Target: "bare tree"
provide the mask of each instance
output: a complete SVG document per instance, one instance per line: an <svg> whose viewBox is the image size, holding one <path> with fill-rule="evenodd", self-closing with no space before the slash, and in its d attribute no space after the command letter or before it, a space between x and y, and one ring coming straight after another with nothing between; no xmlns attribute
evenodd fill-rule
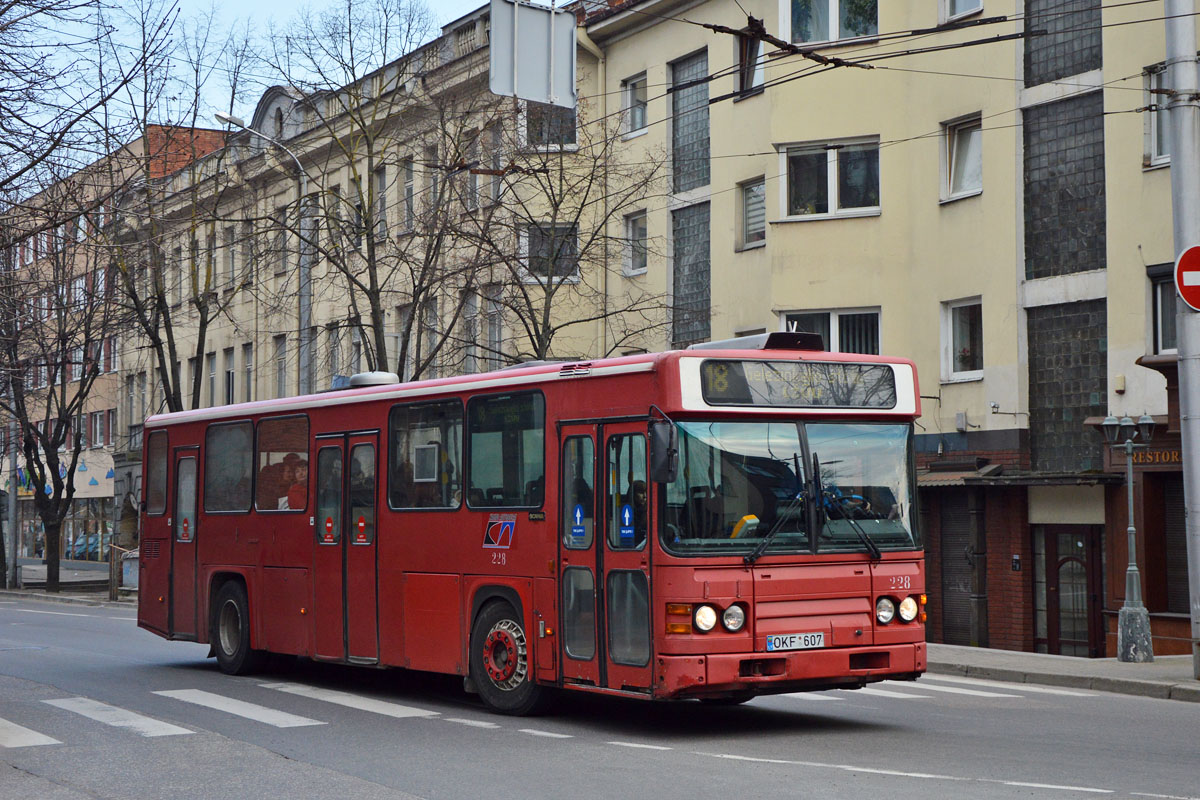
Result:
<svg viewBox="0 0 1200 800"><path fill-rule="evenodd" d="M30 200L19 216L9 221L27 232L16 249L18 263L0 277L0 409L16 423L20 450L35 512L42 522L45 537L44 552L47 565L47 592L59 591L60 538L63 522L71 511L76 490L74 481L85 439L85 408L98 378L113 362L112 334L119 317L112 301L112 282L99 233L106 220L86 210L95 206L95 196L106 187L91 185L96 172L85 172L59 178ZM14 498L18 481L11 477Z"/></svg>

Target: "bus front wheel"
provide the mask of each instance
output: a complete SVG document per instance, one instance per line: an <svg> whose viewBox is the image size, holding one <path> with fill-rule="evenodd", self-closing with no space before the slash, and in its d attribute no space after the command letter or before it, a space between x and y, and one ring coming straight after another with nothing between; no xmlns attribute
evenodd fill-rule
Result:
<svg viewBox="0 0 1200 800"><path fill-rule="evenodd" d="M238 580L228 580L221 586L214 600L210 635L219 668L227 674L240 675L252 672L260 666L263 653L250 648L248 601L245 589Z"/></svg>
<svg viewBox="0 0 1200 800"><path fill-rule="evenodd" d="M485 606L472 629L469 660L471 676L484 703L494 710L508 715L524 715L534 713L542 707L545 699L545 690L534 683L528 643L522 622L509 604L501 601L494 601Z"/></svg>

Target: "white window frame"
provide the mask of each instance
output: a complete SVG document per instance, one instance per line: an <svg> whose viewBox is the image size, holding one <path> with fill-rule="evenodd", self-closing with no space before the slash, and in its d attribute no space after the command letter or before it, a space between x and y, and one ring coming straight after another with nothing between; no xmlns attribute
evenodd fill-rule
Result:
<svg viewBox="0 0 1200 800"><path fill-rule="evenodd" d="M379 165L373 171L371 185L374 193L371 223L372 233L377 242L387 238L388 232L387 210L388 206L387 200L388 178L386 165Z"/></svg>
<svg viewBox="0 0 1200 800"><path fill-rule="evenodd" d="M561 225L551 222L524 222L518 234L518 253L521 266L520 275L522 283L545 286L558 283L575 284L581 282L578 225ZM575 228L575 236L576 240L575 269L571 274L559 277L553 275L539 276L530 271L529 266L530 249L529 240L529 229L534 226L567 227Z"/></svg>
<svg viewBox="0 0 1200 800"><path fill-rule="evenodd" d="M224 246L225 252L224 256L226 278L229 288L235 287L237 283L237 246L236 242L237 238L235 225L224 226L223 232Z"/></svg>
<svg viewBox="0 0 1200 800"><path fill-rule="evenodd" d="M621 95L623 115L622 121L623 129L623 139L632 139L646 134L649 130L648 110L647 73L644 71L638 74L628 77L621 82ZM642 121L640 126L634 127L633 113L634 103L634 88L640 81L642 85L644 98L641 104L642 114Z"/></svg>
<svg viewBox="0 0 1200 800"><path fill-rule="evenodd" d="M940 199L943 203L980 195L983 191L982 115L977 113L942 123L940 163L941 168ZM956 192L952 191L955 164L954 155L958 136L963 132L979 128L981 138L980 151L980 186Z"/></svg>
<svg viewBox="0 0 1200 800"><path fill-rule="evenodd" d="M984 369L956 371L954 355L954 335L953 312L959 308L977 305L981 307L981 327L983 323L982 316L982 296L975 296L941 303L941 370L943 383L952 383L978 381L984 379Z"/></svg>
<svg viewBox="0 0 1200 800"><path fill-rule="evenodd" d="M840 332L839 321L841 316L848 315L875 314L877 321L877 329L879 340L879 351L884 352L882 330L882 309L878 306L871 307L841 308L791 308L779 312L779 331L789 331L787 317L791 314L826 314L830 315L829 352L836 353L843 352L836 348L840 343Z"/></svg>
<svg viewBox="0 0 1200 800"><path fill-rule="evenodd" d="M951 8L953 0L940 0L939 5L939 22L943 24L950 22L956 22L982 12L984 7L984 0L977 0L977 5L973 8L967 9L956 13L952 13Z"/></svg>
<svg viewBox="0 0 1200 800"><path fill-rule="evenodd" d="M1160 64L1147 68L1144 72L1144 103L1147 108L1152 105L1161 107L1160 110L1150 111L1145 115L1144 132L1145 140L1143 166L1147 168L1155 168L1169 165L1171 161L1170 152L1160 152L1158 142L1160 127L1165 123L1169 125L1169 112L1165 111L1168 100L1166 95L1153 93L1153 89L1160 89L1164 87L1166 72L1165 65Z"/></svg>
<svg viewBox="0 0 1200 800"><path fill-rule="evenodd" d="M746 250L765 247L766 243L767 224L765 204L766 197L765 176L759 176L752 179L744 181L738 184L738 227L737 234L738 250ZM762 185L763 206L762 237L753 241L748 241L746 190L756 185Z"/></svg>
<svg viewBox="0 0 1200 800"><path fill-rule="evenodd" d="M843 146L874 145L878 153L880 139L876 136L824 141L776 144L779 157L779 187L780 217L775 222L794 222L843 218L877 216L881 214L883 168L881 154L879 166L878 185L880 205L843 209L839 207L837 154ZM788 215L788 191L790 180L788 158L790 154L798 152L814 152L824 149L827 159L827 181L829 212L823 213Z"/></svg>
<svg viewBox="0 0 1200 800"><path fill-rule="evenodd" d="M792 26L792 0L779 0L779 18L781 22L781 38L786 42L804 46L810 46L835 42L839 44L858 42L874 41L878 38L879 20L879 2L876 3L876 33L862 36L842 37L839 30L840 20L840 11L839 4L843 0L829 0L829 16L832 36L827 39L807 41L793 41Z"/></svg>
<svg viewBox="0 0 1200 800"><path fill-rule="evenodd" d="M623 220L625 245L623 263L625 276L633 276L645 274L648 270L648 258L649 228L647 211L643 209L626 215ZM635 266L635 255L636 249L633 225L640 219L643 223L642 251L642 259L644 263L640 266Z"/></svg>
<svg viewBox="0 0 1200 800"><path fill-rule="evenodd" d="M1176 354L1178 350L1178 328L1176 332L1176 347L1162 347L1162 321L1165 314L1170 314L1174 319L1176 316L1177 292L1175 288L1173 274L1170 275L1151 279L1151 301L1153 308L1152 336L1153 352L1157 354ZM1164 308L1162 287L1167 286L1167 294L1170 299L1170 308Z"/></svg>
<svg viewBox="0 0 1200 800"><path fill-rule="evenodd" d="M415 175L414 160L411 155L402 160L399 167L402 184L402 226L404 231L412 231L415 226Z"/></svg>

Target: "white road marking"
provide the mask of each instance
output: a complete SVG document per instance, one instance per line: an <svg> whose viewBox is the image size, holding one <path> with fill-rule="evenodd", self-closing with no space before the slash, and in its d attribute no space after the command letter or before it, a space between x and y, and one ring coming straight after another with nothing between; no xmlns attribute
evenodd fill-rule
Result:
<svg viewBox="0 0 1200 800"><path fill-rule="evenodd" d="M695 752L694 755L739 761L831 769L862 774L869 774L930 780L995 784L1027 788L1033 788L1101 794L1113 794L1114 790L1095 787L1060 785L955 776L943 774L915 772L867 767L859 765L855 765L755 757L731 754Z"/></svg>
<svg viewBox="0 0 1200 800"><path fill-rule="evenodd" d="M340 691L292 683L266 683L259 686L300 696L396 718L440 716L440 712L417 708Z"/></svg>
<svg viewBox="0 0 1200 800"><path fill-rule="evenodd" d="M810 692L796 692L794 693L784 693L778 696L813 701L832 701L841 700L842 698L829 694Z"/></svg>
<svg viewBox="0 0 1200 800"><path fill-rule="evenodd" d="M1193 796L1183 796L1160 794L1146 793L1130 792L1131 796L1154 798L1161 800L1200 800L1200 798Z"/></svg>
<svg viewBox="0 0 1200 800"><path fill-rule="evenodd" d="M952 686L942 686L931 684L922 684L919 688L923 691L932 691L945 693L994 698L1019 698L1020 695L978 690Z"/></svg>
<svg viewBox="0 0 1200 800"><path fill-rule="evenodd" d="M84 697L75 697L62 699L44 700L47 704L76 713L110 726L127 728L144 737L152 737L191 734L191 730Z"/></svg>
<svg viewBox="0 0 1200 800"><path fill-rule="evenodd" d="M444 718L445 721L465 725L471 727L490 729L495 729L500 727L498 723L462 718Z"/></svg>
<svg viewBox="0 0 1200 800"><path fill-rule="evenodd" d="M984 781L998 783L1004 785L1029 788L1049 789L1063 791L1071 791L1102 794L1113 794L1114 790L1101 788L1060 785L1027 782L1009 781Z"/></svg>
<svg viewBox="0 0 1200 800"><path fill-rule="evenodd" d="M533 729L518 729L522 732L535 736L560 739L570 738L574 738L573 735L544 731Z"/></svg>
<svg viewBox="0 0 1200 800"><path fill-rule="evenodd" d="M111 617L110 619L118 620L123 621L137 621L137 617Z"/></svg>
<svg viewBox="0 0 1200 800"><path fill-rule="evenodd" d="M923 687L930 681L948 682L1007 689L1024 692L1065 696L1090 697L1096 697L1096 693L1067 689L1062 689L1022 683L1012 683L941 674L935 675L925 674L916 685Z"/></svg>
<svg viewBox="0 0 1200 800"><path fill-rule="evenodd" d="M60 744L60 741L0 718L0 747L11 748Z"/></svg>
<svg viewBox="0 0 1200 800"><path fill-rule="evenodd" d="M672 749L671 747L631 742L611 741L607 744L618 746L639 749L644 749L660 751L668 751Z"/></svg>
<svg viewBox="0 0 1200 800"><path fill-rule="evenodd" d="M861 694L902 699L929 699L929 695L923 695L897 692L878 688L868 687L851 690L838 690Z"/></svg>
<svg viewBox="0 0 1200 800"><path fill-rule="evenodd" d="M322 725L326 723L259 705L200 690L180 690L158 691L155 694L210 708L277 727L283 728Z"/></svg>
<svg viewBox="0 0 1200 800"><path fill-rule="evenodd" d="M27 609L13 609L15 610L27 613L77 617L92 617L97 615L88 614L61 612Z"/></svg>

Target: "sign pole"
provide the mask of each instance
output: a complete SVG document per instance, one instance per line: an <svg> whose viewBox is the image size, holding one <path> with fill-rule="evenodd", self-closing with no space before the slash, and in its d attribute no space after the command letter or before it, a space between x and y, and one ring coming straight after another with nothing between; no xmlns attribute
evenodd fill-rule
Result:
<svg viewBox="0 0 1200 800"><path fill-rule="evenodd" d="M1194 0L1165 0L1166 57L1169 98L1172 204L1175 253L1180 254L1200 243L1200 99L1198 82ZM1189 593L1190 623L1193 677L1200 680L1200 314L1185 304L1182 293L1176 303L1178 369ZM1181 292L1185 287L1177 266L1176 279Z"/></svg>

